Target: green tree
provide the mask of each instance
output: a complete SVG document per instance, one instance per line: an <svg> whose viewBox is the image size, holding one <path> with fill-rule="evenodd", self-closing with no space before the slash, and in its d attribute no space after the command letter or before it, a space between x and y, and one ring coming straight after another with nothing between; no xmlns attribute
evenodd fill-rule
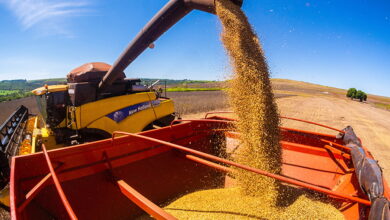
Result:
<svg viewBox="0 0 390 220"><path fill-rule="evenodd" d="M360 102L365 101L367 101L367 94L364 92L360 90L356 90L355 88L351 88L349 89L348 90L346 96L352 99L359 99Z"/></svg>
<svg viewBox="0 0 390 220"><path fill-rule="evenodd" d="M347 95L346 96L352 99L355 98L357 92L356 88L351 88L347 91Z"/></svg>
<svg viewBox="0 0 390 220"><path fill-rule="evenodd" d="M358 90L356 93L354 98L361 100L359 101L362 102L364 98L364 94L366 93L362 92L364 91Z"/></svg>
<svg viewBox="0 0 390 220"><path fill-rule="evenodd" d="M367 94L363 92L364 93L363 96L363 100L366 101L367 101Z"/></svg>

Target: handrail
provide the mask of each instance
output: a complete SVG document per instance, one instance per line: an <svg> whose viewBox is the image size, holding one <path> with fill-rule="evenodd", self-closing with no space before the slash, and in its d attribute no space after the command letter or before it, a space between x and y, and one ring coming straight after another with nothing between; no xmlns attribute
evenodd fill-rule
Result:
<svg viewBox="0 0 390 220"><path fill-rule="evenodd" d="M337 197L343 199L360 203L366 205L371 205L371 202L365 199L360 198L333 191L316 186L305 183L289 178L285 177L262 170L245 165L244 165L228 160L202 152L172 143L149 137L137 134L130 133L124 132L119 132L115 131L114 133L124 134L128 136L132 136L137 138L142 139L161 144L171 147L175 149L196 155L208 159L223 163L229 165L237 167L248 171L262 175L282 181L291 184L298 186L303 187L319 192Z"/></svg>

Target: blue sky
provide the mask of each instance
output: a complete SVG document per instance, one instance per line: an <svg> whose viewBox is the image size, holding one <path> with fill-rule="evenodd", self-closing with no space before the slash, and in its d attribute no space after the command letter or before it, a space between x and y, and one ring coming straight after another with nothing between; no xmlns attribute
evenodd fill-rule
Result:
<svg viewBox="0 0 390 220"><path fill-rule="evenodd" d="M271 0L244 0L243 9L261 39L273 77L293 79L342 88L356 87L370 93L390 96L390 1L384 0L301 1ZM144 25L167 1L163 0L88 0L84 1L62 0L0 0L0 80L22 78L31 79L63 77L72 69L86 62L101 61L112 64L126 46ZM172 28L155 43L156 48L145 51L126 71L127 77L222 80L227 78L230 72L227 58L219 40L220 25L216 16L195 10Z"/></svg>

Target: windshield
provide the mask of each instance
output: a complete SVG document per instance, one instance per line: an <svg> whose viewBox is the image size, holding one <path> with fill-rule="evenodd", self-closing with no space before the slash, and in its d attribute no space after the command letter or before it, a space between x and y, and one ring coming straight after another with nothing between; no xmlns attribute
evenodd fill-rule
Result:
<svg viewBox="0 0 390 220"><path fill-rule="evenodd" d="M47 114L46 109L47 105L46 104L46 94L38 96L36 96L36 100L40 115L41 115L42 120L46 123Z"/></svg>
<svg viewBox="0 0 390 220"><path fill-rule="evenodd" d="M54 92L43 94L45 95L36 96L36 100L39 111L39 112L44 123L50 127L55 127L58 125L65 119L66 115L66 107L68 98L67 91L61 91L59 92Z"/></svg>
<svg viewBox="0 0 390 220"><path fill-rule="evenodd" d="M48 93L47 96L47 109L46 107L47 115L47 120L46 120L50 127L55 127L61 123L66 117L66 108L67 102L69 98L68 93L67 91L59 91L61 92L56 92Z"/></svg>

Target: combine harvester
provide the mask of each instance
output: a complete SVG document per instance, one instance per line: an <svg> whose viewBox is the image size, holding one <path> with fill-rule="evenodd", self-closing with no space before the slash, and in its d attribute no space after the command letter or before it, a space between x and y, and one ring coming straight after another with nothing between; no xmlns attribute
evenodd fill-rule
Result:
<svg viewBox="0 0 390 220"><path fill-rule="evenodd" d="M0 126L0 190L9 183L9 166L10 160L13 156L29 154L41 151L41 147L44 143L48 149L52 149L99 140L111 137L113 131L120 130L131 132L139 132L169 125L175 118L173 101L166 97L163 97L162 93L153 89L156 82L149 86L141 85L141 79L125 79L125 72L112 68L106 63L96 62L85 64L71 71L67 76L67 85L47 85L32 91L36 98L39 115L31 115L26 107L21 106ZM111 79L114 74L116 79ZM123 65L121 62L115 65Z"/></svg>
<svg viewBox="0 0 390 220"><path fill-rule="evenodd" d="M48 151L45 142L41 145L43 152L13 157L11 167L10 189L11 203L11 215L13 219L133 219L147 213L158 219L175 219L175 217L164 211L160 206L183 194L203 189L228 187L230 182L227 173L231 172L231 166L272 178L293 186L323 193L338 210L343 213L346 219L390 219L389 206L390 190L382 176L381 169L350 127L340 130L311 122L301 121L335 130L335 136L281 127L283 158L282 174L274 174L231 161L219 155L230 155L237 147L237 140L241 136L232 130L233 119L215 115L209 118L207 114L204 119L190 120L173 120L170 126L137 133L123 132L112 132L112 138ZM171 0L142 30L110 69L98 86L98 91L105 90L111 83L116 81L119 76L130 63L161 35L183 17L194 9L215 13L214 0ZM231 0L241 6L242 0Z"/></svg>
<svg viewBox="0 0 390 220"><path fill-rule="evenodd" d="M54 149L103 139L111 137L113 131L120 130L131 132L139 132L169 125L175 117L173 101L165 97L159 91L153 90L152 86L148 87L140 84L140 79L125 79L123 72L118 73L119 77L113 82L106 82L103 78L111 66L104 63L88 63L73 70L68 76L68 83L64 85L51 85L38 88L32 91L36 98L39 111L39 115L31 115L26 107L21 106L0 126L0 189L5 189L0 192L0 202L8 206L7 186L9 182L10 167L11 157L19 155L24 155L42 151L42 143L49 149ZM99 81L105 85L98 89Z"/></svg>

